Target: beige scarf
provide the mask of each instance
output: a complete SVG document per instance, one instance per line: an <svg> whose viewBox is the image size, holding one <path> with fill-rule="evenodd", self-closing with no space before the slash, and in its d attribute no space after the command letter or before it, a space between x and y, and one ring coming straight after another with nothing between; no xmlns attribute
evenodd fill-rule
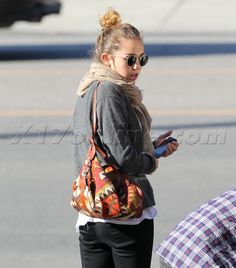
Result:
<svg viewBox="0 0 236 268"><path fill-rule="evenodd" d="M114 83L121 86L122 92L124 94L129 98L130 102L134 109L141 123L144 143L143 149L145 152L152 153L154 149L153 144L151 140L150 134L151 122L151 118L145 106L142 102L142 94L139 88L132 83L127 83L118 73L114 71L109 67L103 64L99 63L92 63L88 71L83 78L78 88L77 95L83 96L91 83L95 80L103 81L106 80Z"/></svg>

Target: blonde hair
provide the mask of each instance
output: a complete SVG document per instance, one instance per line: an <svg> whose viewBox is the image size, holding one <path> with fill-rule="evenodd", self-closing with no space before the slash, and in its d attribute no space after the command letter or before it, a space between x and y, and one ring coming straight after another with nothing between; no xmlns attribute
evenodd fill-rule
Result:
<svg viewBox="0 0 236 268"><path fill-rule="evenodd" d="M109 8L107 12L102 16L100 17L99 22L102 28L102 32L101 33L97 38L96 46L95 48L94 55L98 62L101 62L101 57L102 53L105 53L112 54L119 49L120 45L120 42L121 38L130 39L138 39L142 40L141 34L140 33L135 27L130 24L126 23L121 23L121 20L120 15L118 12L111 8Z"/></svg>

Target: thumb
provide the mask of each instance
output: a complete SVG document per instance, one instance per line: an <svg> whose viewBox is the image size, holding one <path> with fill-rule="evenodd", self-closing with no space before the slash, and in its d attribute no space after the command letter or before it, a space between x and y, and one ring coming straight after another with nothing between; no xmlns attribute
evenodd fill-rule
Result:
<svg viewBox="0 0 236 268"><path fill-rule="evenodd" d="M161 137L158 138L164 139L170 136L173 132L173 130L170 130L165 133L159 136Z"/></svg>

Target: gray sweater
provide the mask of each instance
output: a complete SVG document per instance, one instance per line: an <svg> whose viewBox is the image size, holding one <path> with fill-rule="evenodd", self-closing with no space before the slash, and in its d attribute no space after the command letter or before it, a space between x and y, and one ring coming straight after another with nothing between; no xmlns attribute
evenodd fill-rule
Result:
<svg viewBox="0 0 236 268"><path fill-rule="evenodd" d="M122 171L130 175L132 180L141 187L144 193L144 208L155 205L155 202L152 188L145 174L151 174L156 168L156 159L150 154L143 152L143 138L141 125L135 112L127 97L121 91L120 86L104 80L98 87L97 96L97 138L96 140L99 145L107 154L109 162L115 164ZM91 84L83 97L78 97L73 117L73 122L75 154L75 162L76 176L78 176L80 170L87 156L89 145L88 139L92 134L91 122L92 104L93 92L97 85L97 80Z"/></svg>

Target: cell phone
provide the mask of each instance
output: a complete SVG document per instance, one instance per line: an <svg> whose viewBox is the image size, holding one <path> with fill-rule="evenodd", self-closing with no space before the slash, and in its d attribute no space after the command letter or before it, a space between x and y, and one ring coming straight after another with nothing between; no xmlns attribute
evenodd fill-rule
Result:
<svg viewBox="0 0 236 268"><path fill-rule="evenodd" d="M167 144L173 142L173 141L177 141L178 140L172 137L168 137L162 144L155 148L153 154L156 158L160 158L162 155L163 157L163 155L167 149Z"/></svg>

